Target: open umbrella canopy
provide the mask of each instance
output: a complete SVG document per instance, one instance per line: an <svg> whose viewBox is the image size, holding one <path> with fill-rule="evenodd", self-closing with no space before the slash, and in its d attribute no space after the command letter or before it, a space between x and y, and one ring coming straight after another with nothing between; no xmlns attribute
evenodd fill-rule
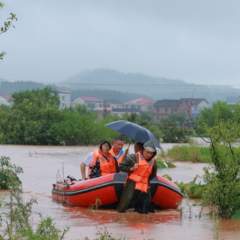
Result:
<svg viewBox="0 0 240 240"><path fill-rule="evenodd" d="M134 140L144 143L149 140L152 140L157 148L161 148L159 143L155 136L147 129L136 124L131 122L120 120L121 121L117 121L104 125L107 127L114 130L131 138Z"/></svg>

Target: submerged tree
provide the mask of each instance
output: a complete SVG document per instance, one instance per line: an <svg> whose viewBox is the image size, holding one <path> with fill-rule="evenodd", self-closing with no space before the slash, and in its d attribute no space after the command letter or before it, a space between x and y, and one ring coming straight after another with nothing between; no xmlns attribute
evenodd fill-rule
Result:
<svg viewBox="0 0 240 240"><path fill-rule="evenodd" d="M240 207L240 190L239 186L240 182L240 174L239 161L240 157L236 150L238 146L236 145L239 140L240 136L240 110L238 107L235 111L234 117L226 119L227 118L223 119L221 113L220 107L216 112L216 117L213 126L206 129L210 138L210 149L213 165L205 168L204 171L205 171L204 180L207 186L206 190L204 194L204 203L210 204L213 208L214 212L225 218L230 218Z"/></svg>

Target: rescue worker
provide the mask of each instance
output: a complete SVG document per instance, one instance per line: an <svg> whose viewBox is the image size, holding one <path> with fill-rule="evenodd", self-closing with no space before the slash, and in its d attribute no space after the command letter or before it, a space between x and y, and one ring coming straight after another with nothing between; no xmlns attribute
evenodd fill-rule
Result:
<svg viewBox="0 0 240 240"><path fill-rule="evenodd" d="M116 137L114 141L113 142L113 146L111 150L110 151L111 154L118 160L118 164L120 164L126 157L128 153L128 149L127 148L124 152L123 148L124 144L124 140L120 137Z"/></svg>
<svg viewBox="0 0 240 240"><path fill-rule="evenodd" d="M154 157L156 154L156 149L153 141L149 140L143 146L143 150L134 154L130 154L119 166L119 170L128 173L128 177L119 203L117 209L118 212L125 212L128 207L130 206L135 208L135 210L142 214L148 214L151 198L150 184L150 180L156 176L157 172L157 165Z"/></svg>
<svg viewBox="0 0 240 240"><path fill-rule="evenodd" d="M99 149L100 145L102 141L106 141L104 140L100 140L99 144L97 149L94 150L90 153L88 155L83 161L80 165L80 169L82 176L82 180L87 180L89 177L90 171L91 173L91 168L93 167L95 163L98 158L99 153L101 156L102 154L101 150L100 152ZM86 176L86 167L88 167L88 173L86 178Z"/></svg>
<svg viewBox="0 0 240 240"><path fill-rule="evenodd" d="M118 172L118 164L116 158L110 153L111 145L108 141L105 140L101 142L100 147L100 151L102 152L101 156L99 153L98 158L95 163L91 170L91 172L89 176L90 178L94 178L107 175L109 174Z"/></svg>
<svg viewBox="0 0 240 240"><path fill-rule="evenodd" d="M134 151L135 153L140 152L142 152L143 148L143 143L139 142L136 142L134 145Z"/></svg>

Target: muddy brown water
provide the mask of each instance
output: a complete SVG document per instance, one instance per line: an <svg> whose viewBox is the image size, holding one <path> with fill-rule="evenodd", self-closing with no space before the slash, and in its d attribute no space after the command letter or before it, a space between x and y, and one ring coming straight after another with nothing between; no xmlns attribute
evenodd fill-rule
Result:
<svg viewBox="0 0 240 240"><path fill-rule="evenodd" d="M111 235L117 239L156 239L169 240L173 239L186 240L205 240L214 239L214 228L215 222L211 217L207 215L207 209L203 209L203 214L199 217L201 210L198 201L184 199L179 208L183 209L182 217L179 209L161 210L146 215L142 215L130 211L123 214L118 213L114 210L91 210L83 208L64 206L53 201L51 194L52 184L61 178L71 175L78 179L81 178L80 169L80 164L90 151L96 147L75 147L29 146L0 145L0 156L5 156L10 157L11 162L23 168L24 173L19 175L23 184L23 199L26 201L32 197L36 197L38 204L33 205L33 222L37 222L37 213L41 213L45 216L49 216L55 219L56 226L61 229L71 227L63 239L72 239L72 240L88 238L89 239L95 239L99 237L98 232L103 232L105 228ZM177 168L159 170L158 174L162 175L166 173L170 175L174 181L191 182L197 173L200 177L203 173L202 168L207 165L203 164L193 164L176 162ZM240 221L225 219L220 221L220 231L221 239L230 240L235 240L240 239ZM0 197L4 197L6 202L9 196L8 191L0 191ZM163 149L171 148L173 144L162 144ZM130 152L133 152L133 147L130 145Z"/></svg>

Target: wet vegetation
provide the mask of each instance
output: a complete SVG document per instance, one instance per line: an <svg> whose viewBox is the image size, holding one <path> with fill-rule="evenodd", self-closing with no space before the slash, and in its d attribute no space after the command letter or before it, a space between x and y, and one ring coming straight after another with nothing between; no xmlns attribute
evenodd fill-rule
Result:
<svg viewBox="0 0 240 240"><path fill-rule="evenodd" d="M21 182L16 174L23 172L21 168L17 166L11 165L9 157L1 157L2 168L0 170L0 176L5 176L5 173L8 172L7 178L4 178L4 182L3 186L10 191L10 200L3 207L3 199L1 199L0 204L1 211L0 218L0 239L10 239L14 240L27 239L32 239L36 240L47 239L58 240L63 239L68 229L60 230L55 226L54 219L47 217L43 217L40 213L39 215L40 221L33 224L31 217L32 215L32 206L37 203L36 199L32 198L27 202L23 202L22 193Z"/></svg>
<svg viewBox="0 0 240 240"><path fill-rule="evenodd" d="M0 160L0 189L9 189L9 188L11 185L11 177L14 176L15 176L15 180L16 184L20 184L21 182L17 174L22 173L23 171L21 167L14 165L16 164L11 164L10 159L9 157L1 157Z"/></svg>
<svg viewBox="0 0 240 240"><path fill-rule="evenodd" d="M12 94L11 106L0 106L0 144L14 144L37 145L65 145L69 146L78 145L82 146L91 145L97 145L100 139L106 139L111 142L119 134L113 130L105 127L105 124L119 120L126 120L137 124L148 129L154 134L157 139L163 139L167 141L179 143L179 142L188 142L188 138L192 133L191 129L179 128L177 122L182 120L182 116L175 116L174 120L169 118L169 121L175 121L171 123L166 122L162 123L156 123L153 121L150 108L149 113L144 112L139 115L135 113L127 114L121 117L115 116L110 116L108 111L103 111L103 118L99 118L97 113L87 110L85 106L79 105L73 108L59 109L59 98L56 92L49 87L43 89L23 90ZM123 136L127 143L134 143L130 138Z"/></svg>
<svg viewBox="0 0 240 240"><path fill-rule="evenodd" d="M171 159L171 161L180 161L196 163L213 163L211 154L210 153L210 148L208 147L201 147L196 145L192 145L190 144L189 146L185 145L178 145L169 150L165 153L161 153L162 156L167 159ZM239 164L240 162L240 148L234 148L234 153L239 160ZM223 146L220 146L222 152L226 152L225 153L226 158L228 158L227 151L228 153L228 148Z"/></svg>
<svg viewBox="0 0 240 240"><path fill-rule="evenodd" d="M163 153L165 158L168 158L172 160L173 161L180 161L196 163L210 163L212 162L209 148L207 147L190 146L182 145L177 145L179 146L175 146L167 152L165 153Z"/></svg>

